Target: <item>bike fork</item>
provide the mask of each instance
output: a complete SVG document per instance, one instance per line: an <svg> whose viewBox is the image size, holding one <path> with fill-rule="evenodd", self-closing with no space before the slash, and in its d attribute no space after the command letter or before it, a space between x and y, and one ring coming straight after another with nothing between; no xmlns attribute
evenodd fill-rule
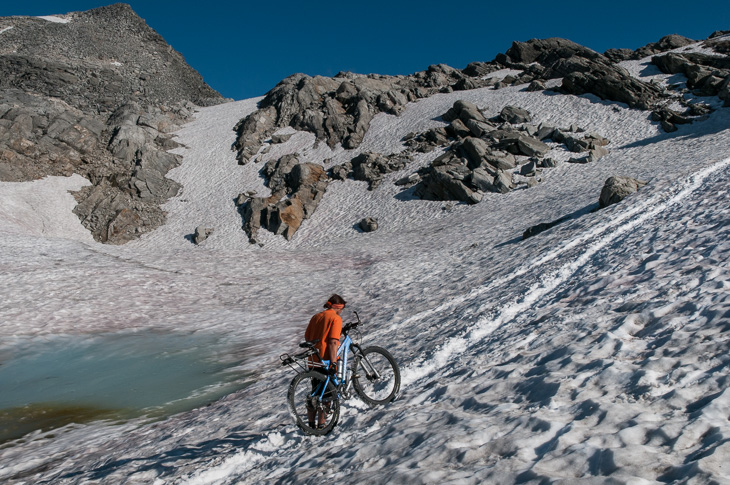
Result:
<svg viewBox="0 0 730 485"><path fill-rule="evenodd" d="M378 379L381 377L380 375L364 354L361 357L360 361L365 363L366 376L369 378Z"/></svg>

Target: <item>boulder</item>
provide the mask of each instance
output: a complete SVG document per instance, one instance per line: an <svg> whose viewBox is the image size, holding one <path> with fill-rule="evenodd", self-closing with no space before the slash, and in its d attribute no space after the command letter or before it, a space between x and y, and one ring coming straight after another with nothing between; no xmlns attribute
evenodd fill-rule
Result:
<svg viewBox="0 0 730 485"><path fill-rule="evenodd" d="M466 137L458 147L459 152L467 159L467 164L471 169L481 166L490 152L490 147L486 141L480 138L472 137Z"/></svg>
<svg viewBox="0 0 730 485"><path fill-rule="evenodd" d="M442 117L443 121L450 122L459 119L465 123L471 120L482 122L486 122L487 121L485 117L473 103L463 100L457 100L454 104Z"/></svg>
<svg viewBox="0 0 730 485"><path fill-rule="evenodd" d="M438 200L442 201L451 200L460 201L472 204L478 203L482 198L481 194L470 189L464 181L471 176L471 172L466 166L450 165L442 165L435 167L428 167L416 189L416 195L427 200Z"/></svg>
<svg viewBox="0 0 730 485"><path fill-rule="evenodd" d="M193 237L194 244L199 245L204 241L213 233L214 229L210 228L207 228L203 226L198 226L195 230Z"/></svg>
<svg viewBox="0 0 730 485"><path fill-rule="evenodd" d="M609 154L609 150L602 146L600 146L590 150L586 156L578 158L571 157L568 161L570 163L578 163L582 164L594 162L605 156Z"/></svg>
<svg viewBox="0 0 730 485"><path fill-rule="evenodd" d="M531 115L527 110L520 108L512 106L506 106L500 111L499 119L510 124L514 124L529 123L532 119Z"/></svg>
<svg viewBox="0 0 730 485"><path fill-rule="evenodd" d="M620 202L629 195L637 191L647 183L630 177L622 176L614 176L607 179L601 191L599 202L600 208L604 208L610 205Z"/></svg>
<svg viewBox="0 0 730 485"><path fill-rule="evenodd" d="M331 176L336 179L345 180L348 176L356 180L368 182L368 186L369 190L374 190L381 184L387 174L401 170L405 168L409 160L407 156L396 154L387 157L381 154L370 152L365 152L352 159L351 161L341 165L333 167L330 171Z"/></svg>
<svg viewBox="0 0 730 485"><path fill-rule="evenodd" d="M560 38L549 38L547 39L532 39L526 42L513 42L512 46L503 54L496 55L496 61L509 67L521 68L536 62L544 66L548 66L560 58L564 58L576 56L591 59L599 58L600 54L569 40Z"/></svg>
<svg viewBox="0 0 730 485"><path fill-rule="evenodd" d="M547 88L544 82L540 80L533 80L526 89L526 91L531 92L543 91Z"/></svg>
<svg viewBox="0 0 730 485"><path fill-rule="evenodd" d="M287 142L293 135L292 133L288 133L286 134L276 134L272 135L271 140L272 144L281 144Z"/></svg>
<svg viewBox="0 0 730 485"><path fill-rule="evenodd" d="M501 138L497 146L501 149L505 150L515 155L522 155L530 157L541 157L550 151L550 147L546 144L536 139L522 134L518 133L516 134L511 134Z"/></svg>
<svg viewBox="0 0 730 485"><path fill-rule="evenodd" d="M372 232L378 229L378 222L376 218L370 217L366 217L360 221L358 225L360 229L364 232Z"/></svg>
<svg viewBox="0 0 730 485"><path fill-rule="evenodd" d="M459 119L455 119L457 120L452 121L450 125L446 127L446 131L448 135L456 139L465 138L471 135L471 130Z"/></svg>

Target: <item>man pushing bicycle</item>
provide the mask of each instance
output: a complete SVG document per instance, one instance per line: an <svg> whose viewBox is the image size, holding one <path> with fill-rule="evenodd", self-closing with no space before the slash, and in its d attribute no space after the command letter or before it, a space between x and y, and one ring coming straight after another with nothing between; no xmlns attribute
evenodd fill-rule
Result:
<svg viewBox="0 0 730 485"><path fill-rule="evenodd" d="M318 367L323 365L322 360L329 361L330 369L335 370L338 358L337 353L342 332L342 321L341 314L346 305L346 301L339 295L333 294L324 305L325 310L312 317L305 332L305 340L309 342L316 342L315 347L318 353L310 357L310 370L316 363ZM318 428L325 427L327 412L326 407L318 412L309 402L307 408L308 423L311 428L315 428L315 419ZM313 393L317 384L313 382ZM326 394L324 398L331 397Z"/></svg>

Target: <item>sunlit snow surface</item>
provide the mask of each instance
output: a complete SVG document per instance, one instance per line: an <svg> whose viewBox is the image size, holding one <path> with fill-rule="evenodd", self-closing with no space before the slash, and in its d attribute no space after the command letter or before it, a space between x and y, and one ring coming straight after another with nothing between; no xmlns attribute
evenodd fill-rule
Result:
<svg viewBox="0 0 730 485"><path fill-rule="evenodd" d="M71 22L71 19L62 17L60 16L50 15L52 16L40 16L36 18L38 18L53 23L59 23L63 24Z"/></svg>
<svg viewBox="0 0 730 485"><path fill-rule="evenodd" d="M255 163L239 167L231 150L236 122L255 108L256 99L203 109L177 134L185 161L169 175L184 185L183 193L166 204L168 225L122 248L92 243L73 218L65 194L78 180L54 179L26 184L1 184L0 331L3 353L24 338L56 334L82 337L102 332L161 329L225 336L255 358L248 369L260 376L257 383L207 406L156 422L96 423L69 426L48 436L39 433L0 449L0 481L7 483L318 483L323 480L361 483L540 483L542 479L643 483L692 479L694 483L728 482L730 393L727 389L730 327L730 109L720 108L707 119L666 135L642 112L592 98L525 92L523 87L442 94L410 105L400 117L379 114L359 151L397 152L403 135L442 124L438 119L458 98L475 102L490 117L509 104L529 109L536 121L561 126L577 125L611 139L611 155L591 165L564 164L545 172L543 184L504 195L490 194L475 206L412 200L391 183L437 155L425 155L369 193L364 182L332 182L316 213L289 242L262 231L263 249L249 244L233 201L241 191L267 192ZM388 406L371 410L355 399L344 404L340 425L326 438L303 437L287 412L285 395L292 374L278 367L278 354L295 349L309 318L333 291L343 295L363 318L363 341L387 347L402 365L402 396ZM342 163L357 154L315 143L312 135L297 132L286 144L274 145L266 160L297 151L303 161ZM591 213L606 177L625 174L650 182L639 193L608 209ZM519 241L525 228L570 214L583 215L525 241ZM186 239L200 224L216 230L200 247ZM378 217L380 230L366 235L353 227L364 216ZM656 76L636 63L634 75ZM42 186L45 199L34 196Z"/></svg>

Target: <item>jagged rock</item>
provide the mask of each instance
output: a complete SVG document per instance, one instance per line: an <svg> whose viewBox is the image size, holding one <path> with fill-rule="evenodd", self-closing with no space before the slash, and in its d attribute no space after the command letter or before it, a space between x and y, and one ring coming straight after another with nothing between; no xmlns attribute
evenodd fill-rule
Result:
<svg viewBox="0 0 730 485"><path fill-rule="evenodd" d="M531 115L527 110L520 108L512 106L505 106L500 113L499 118L501 120L513 124L529 123L532 119Z"/></svg>
<svg viewBox="0 0 730 485"><path fill-rule="evenodd" d="M546 86L544 82L539 80L533 80L526 89L526 91L530 92L534 92L546 90Z"/></svg>
<svg viewBox="0 0 730 485"><path fill-rule="evenodd" d="M584 163L597 160L609 152L604 148L610 141L599 135L587 132L575 124L565 131L546 125L535 126L525 122L529 116L529 112L506 106L498 119L503 123L498 127L488 121L478 121L473 118L483 116L473 104L458 100L442 118L452 123L447 127L447 133L456 139L444 152L433 160L431 164L410 177L400 179L396 184L410 187L416 182L415 196L433 200L455 200L476 204L486 192L506 193L513 189L516 183L533 187L539 183L538 175L543 169L558 166L554 159L542 159L550 150L550 146L538 139L553 138L574 147L576 151L589 151L585 157L570 161ZM515 171L518 161L517 156L527 156L531 159L519 169L519 174ZM407 143L420 139L423 135L412 133L405 137ZM510 122L521 123L519 131ZM464 125L469 128L468 134Z"/></svg>
<svg viewBox="0 0 730 485"><path fill-rule="evenodd" d="M185 62L183 56L174 50L126 4L117 3L112 5L70 14L70 22L50 29L45 23L31 17L13 17L5 18L13 28L3 32L3 45L14 46L12 50L0 56L0 89L15 88L40 95L62 99L70 105L89 113L93 111L111 111L132 97L163 103L176 103L187 99L199 105L221 102L223 98L203 82L202 77Z"/></svg>
<svg viewBox="0 0 730 485"><path fill-rule="evenodd" d="M382 112L399 116L408 102L446 90L461 89L481 85L480 79L471 80L462 72L444 65L432 65L426 71L407 76L358 75L350 73L341 73L333 78L297 74L285 79L269 92L261 102L258 110L239 122L235 128L238 134L234 148L240 163L247 163L258 151L261 144L277 130L286 126L313 133L318 140L327 142L330 147L340 144L347 149L357 148L362 141L374 116Z"/></svg>
<svg viewBox="0 0 730 485"><path fill-rule="evenodd" d="M455 147L460 154L466 158L468 168L474 169L488 164L495 169L508 170L516 166L515 156L510 153L494 149L483 139L472 137L468 137L459 145Z"/></svg>
<svg viewBox="0 0 730 485"><path fill-rule="evenodd" d="M704 47L709 48L720 54L730 54L730 40L726 36L730 31L715 31L703 44Z"/></svg>
<svg viewBox="0 0 730 485"><path fill-rule="evenodd" d="M550 151L550 147L546 144L534 138L519 133L507 135L501 139L497 146L501 149L505 150L515 155L522 155L530 157L539 157L543 156Z"/></svg>
<svg viewBox="0 0 730 485"><path fill-rule="evenodd" d="M619 202L629 195L635 192L648 183L630 177L622 176L615 176L607 179L601 191L599 202L600 209Z"/></svg>
<svg viewBox="0 0 730 485"><path fill-rule="evenodd" d="M664 97L663 92L656 86L639 80L633 77L624 69L610 63L607 59L603 62L579 58L573 58L569 60L559 61L553 68L555 72L564 74L561 90L567 93L578 95L593 94L602 99L621 102L626 104L630 107L648 110Z"/></svg>
<svg viewBox="0 0 730 485"><path fill-rule="evenodd" d="M495 61L515 69L528 69L530 64L537 63L543 68L539 75L540 80L563 78L561 90L566 93L578 95L593 94L603 99L625 103L634 108L649 109L664 95L657 87L634 78L624 69L612 63L609 58L568 40L557 38L533 39L525 43L515 42L507 52L496 57Z"/></svg>
<svg viewBox="0 0 730 485"><path fill-rule="evenodd" d="M567 161L570 163L579 163L583 164L588 163L592 163L609 154L609 150L608 150L602 146L600 146L589 150L591 151L586 156L578 158L571 158Z"/></svg>
<svg viewBox="0 0 730 485"><path fill-rule="evenodd" d="M657 54L658 53L680 48L694 43L697 41L677 34L672 34L663 37L658 41L654 43L651 43L641 48L637 49L635 59L640 59Z"/></svg>
<svg viewBox="0 0 730 485"><path fill-rule="evenodd" d="M243 228L248 235L251 243L258 243L257 236L258 230L263 227L277 235L283 235L288 241L292 238L301 225L303 221L311 217L326 191L329 180L322 166L311 163L300 164L297 155L287 155L276 161L268 162L261 171L268 178L267 184L272 191L271 197L254 197L251 193L241 208L244 221Z"/></svg>
<svg viewBox="0 0 730 485"><path fill-rule="evenodd" d="M628 60L632 60L636 58L636 55L634 50L626 48L613 48L605 51L604 54L611 62L616 63Z"/></svg>
<svg viewBox="0 0 730 485"><path fill-rule="evenodd" d="M497 70L499 70L499 66L483 62L471 62L462 72L465 74L472 77L483 77Z"/></svg>
<svg viewBox="0 0 730 485"><path fill-rule="evenodd" d="M210 228L207 228L203 226L198 226L195 230L193 237L194 244L199 245L204 241L213 233L214 229Z"/></svg>
<svg viewBox="0 0 730 485"><path fill-rule="evenodd" d="M675 125L682 124L688 124L693 121L689 118L681 115L675 111L667 107L660 107L652 112L651 117L652 121L656 121L660 123L664 131L668 132L673 132L678 129Z"/></svg>
<svg viewBox="0 0 730 485"><path fill-rule="evenodd" d="M421 177L419 173L414 173L404 178L401 178L394 183L398 186L403 186L406 188L412 187L421 181Z"/></svg>
<svg viewBox="0 0 730 485"><path fill-rule="evenodd" d="M462 201L471 204L477 203L481 200L482 196L468 187L464 181L466 177L470 175L470 171L464 166L445 166L429 167L424 175L415 192L417 196L427 200L453 200Z"/></svg>
<svg viewBox="0 0 730 485"><path fill-rule="evenodd" d="M672 34L661 38L658 42L651 43L634 51L630 49L609 49L603 54L614 63L629 60L637 60L660 53L686 46L696 42L696 41L676 34Z"/></svg>
<svg viewBox="0 0 730 485"><path fill-rule="evenodd" d="M487 120L479 110L477 106L470 102L463 100L457 100L454 104L442 117L443 121L450 122L459 119L465 123L466 123L470 120L487 123Z"/></svg>
<svg viewBox="0 0 730 485"><path fill-rule="evenodd" d="M471 168L475 168L481 166L490 150L490 148L487 142L480 138L468 137L460 144L459 148L461 152L467 159L467 165Z"/></svg>
<svg viewBox="0 0 730 485"><path fill-rule="evenodd" d="M358 225L363 232L372 232L378 229L378 222L376 218L370 217L366 217L360 221Z"/></svg>
<svg viewBox="0 0 730 485"><path fill-rule="evenodd" d="M699 96L718 96L727 101L727 87L730 77L730 59L726 56L717 56L699 53L687 53L683 54L673 53L668 53L652 57L652 62L663 72L669 74L683 74L688 78L687 87Z"/></svg>
<svg viewBox="0 0 730 485"><path fill-rule="evenodd" d="M547 157L547 158L540 159L538 163L538 167L547 168L554 168L558 166L559 164L557 161L551 158Z"/></svg>
<svg viewBox="0 0 730 485"><path fill-rule="evenodd" d="M542 170L540 163L540 158L531 158L528 162L521 166L519 171L520 175L531 177L536 176L538 172Z"/></svg>
<svg viewBox="0 0 730 485"><path fill-rule="evenodd" d="M548 125L539 124L537 133L533 136L541 141L549 138L553 138L556 128Z"/></svg>
<svg viewBox="0 0 730 485"><path fill-rule="evenodd" d="M387 157L377 153L367 152L361 154L354 158L350 162L334 167L330 170L330 176L335 179L344 180L348 177L354 178L355 180L368 182L368 186L369 190L374 190L379 186L387 174L401 170L405 168L409 160L406 156L395 154Z"/></svg>
<svg viewBox="0 0 730 485"><path fill-rule="evenodd" d="M271 140L272 144L281 144L286 142L290 140L293 135L292 133L287 133L289 134L276 134L272 135Z"/></svg>
<svg viewBox="0 0 730 485"><path fill-rule="evenodd" d="M454 119L446 129L447 135L456 138L465 138L471 135L471 129L465 125L464 122L459 119Z"/></svg>
<svg viewBox="0 0 730 485"><path fill-rule="evenodd" d="M588 59L597 58L600 54L580 45L566 39L558 38L550 38L546 39L532 39L526 42L513 42L512 46L507 50L505 54L498 54L495 60L500 63L509 67L520 68L536 62L543 66L549 66L560 59L575 56L583 57Z"/></svg>

